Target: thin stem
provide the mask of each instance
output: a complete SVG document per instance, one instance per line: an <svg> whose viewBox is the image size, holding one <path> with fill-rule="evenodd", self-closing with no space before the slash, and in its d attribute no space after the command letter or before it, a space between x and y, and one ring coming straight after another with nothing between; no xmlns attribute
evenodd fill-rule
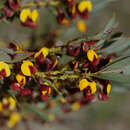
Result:
<svg viewBox="0 0 130 130"><path fill-rule="evenodd" d="M31 2L25 3L20 6L23 8L32 7L45 6L49 6L47 5L51 6L55 6L59 5L60 2L58 1L53 1L47 2L43 1L45 2Z"/></svg>

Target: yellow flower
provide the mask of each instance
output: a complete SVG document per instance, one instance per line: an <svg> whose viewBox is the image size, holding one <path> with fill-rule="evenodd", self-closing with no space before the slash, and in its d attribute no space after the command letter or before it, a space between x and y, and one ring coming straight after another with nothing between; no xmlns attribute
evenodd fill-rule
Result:
<svg viewBox="0 0 130 130"><path fill-rule="evenodd" d="M3 104L5 105L9 103L7 98L3 98L2 101Z"/></svg>
<svg viewBox="0 0 130 130"><path fill-rule="evenodd" d="M76 102L71 105L73 106L71 106L73 111L78 111L80 108L80 103Z"/></svg>
<svg viewBox="0 0 130 130"><path fill-rule="evenodd" d="M50 100L48 105L50 106L48 107L52 107L55 106L57 102L55 101L57 100L52 99L54 100Z"/></svg>
<svg viewBox="0 0 130 130"><path fill-rule="evenodd" d="M90 82L89 86L91 90L91 94L94 94L96 91L96 84L93 80L93 82Z"/></svg>
<svg viewBox="0 0 130 130"><path fill-rule="evenodd" d="M30 67L33 67L34 66L32 62L27 60L24 60L21 66L21 70L24 75L27 76L31 76L31 71Z"/></svg>
<svg viewBox="0 0 130 130"><path fill-rule="evenodd" d="M81 79L79 83L80 91L82 91L87 87L89 86L89 82L85 79L82 79L82 81Z"/></svg>
<svg viewBox="0 0 130 130"><path fill-rule="evenodd" d="M21 119L21 118L20 114L15 112L16 113L12 113L10 116L9 120L7 124L9 128L13 128Z"/></svg>
<svg viewBox="0 0 130 130"><path fill-rule="evenodd" d="M109 83L107 86L107 94L110 94L111 89L111 85Z"/></svg>
<svg viewBox="0 0 130 130"><path fill-rule="evenodd" d="M55 115L51 113L48 115L48 117L50 121L54 121L55 119Z"/></svg>
<svg viewBox="0 0 130 130"><path fill-rule="evenodd" d="M84 22L85 21L79 20L77 24L77 27L80 32L86 32L86 26Z"/></svg>
<svg viewBox="0 0 130 130"><path fill-rule="evenodd" d="M66 99L62 97L61 99L60 97L60 100L62 103L66 103Z"/></svg>
<svg viewBox="0 0 130 130"><path fill-rule="evenodd" d="M40 49L40 52L39 50L36 54L35 52L34 58L38 57L41 53L42 53L42 54L44 57L45 59L49 52L49 49L45 47L44 47Z"/></svg>
<svg viewBox="0 0 130 130"><path fill-rule="evenodd" d="M76 12L76 4L74 4L72 8L72 14L75 14Z"/></svg>
<svg viewBox="0 0 130 130"><path fill-rule="evenodd" d="M11 73L9 66L9 65L4 62L1 61L0 64L0 72L4 70L6 75L5 76L5 77L9 77Z"/></svg>
<svg viewBox="0 0 130 130"><path fill-rule="evenodd" d="M84 0L80 2L78 6L78 10L82 13L87 9L89 13L90 12L92 11L92 5L91 1Z"/></svg>
<svg viewBox="0 0 130 130"><path fill-rule="evenodd" d="M29 8L25 9L23 9L20 14L20 19L22 23L23 21L23 23L29 18L31 18L31 12Z"/></svg>
<svg viewBox="0 0 130 130"><path fill-rule="evenodd" d="M34 22L36 22L39 16L38 11L37 10L33 10L31 13L31 10L28 8L24 9L23 9L20 14L20 18L21 22L24 22L22 23L27 22L25 21L29 19L32 20Z"/></svg>
<svg viewBox="0 0 130 130"><path fill-rule="evenodd" d="M96 83L94 81L92 82L87 81L89 80L83 79L81 81L80 79L79 85L80 91L83 91L85 88L90 87L91 93L92 94L94 94L96 91Z"/></svg>
<svg viewBox="0 0 130 130"><path fill-rule="evenodd" d="M32 21L35 22L38 20L39 15L37 10L36 9L32 11L32 13L31 18L32 16Z"/></svg>
<svg viewBox="0 0 130 130"><path fill-rule="evenodd" d="M4 111L3 110L3 105L1 101L0 103L0 112Z"/></svg>
<svg viewBox="0 0 130 130"><path fill-rule="evenodd" d="M49 96L51 93L51 89L48 83L46 82L42 85L46 85L47 87L44 91L43 89L41 93L44 95L48 94Z"/></svg>
<svg viewBox="0 0 130 130"><path fill-rule="evenodd" d="M88 50L87 55L89 61L93 62L94 58L96 58L97 60L98 56L95 51L91 50Z"/></svg>
<svg viewBox="0 0 130 130"><path fill-rule="evenodd" d="M9 108L10 110L14 110L16 107L16 101L11 97L8 98L9 104Z"/></svg>
<svg viewBox="0 0 130 130"><path fill-rule="evenodd" d="M26 84L26 77L25 76L21 74L17 74L16 77L17 82L20 83Z"/></svg>
<svg viewBox="0 0 130 130"><path fill-rule="evenodd" d="M68 25L69 23L69 19L68 21L65 17L62 21L63 26L64 25Z"/></svg>
<svg viewBox="0 0 130 130"><path fill-rule="evenodd" d="M50 85L46 82L43 84L48 86Z"/></svg>
<svg viewBox="0 0 130 130"><path fill-rule="evenodd" d="M41 92L43 93L41 94L46 95L47 94L47 90L45 90Z"/></svg>
<svg viewBox="0 0 130 130"><path fill-rule="evenodd" d="M112 62L112 58L108 61L111 63Z"/></svg>

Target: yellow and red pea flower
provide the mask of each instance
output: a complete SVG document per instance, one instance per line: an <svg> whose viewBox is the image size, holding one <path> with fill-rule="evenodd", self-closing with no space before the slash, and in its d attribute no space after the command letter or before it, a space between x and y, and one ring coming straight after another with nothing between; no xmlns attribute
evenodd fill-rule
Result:
<svg viewBox="0 0 130 130"><path fill-rule="evenodd" d="M38 62L43 63L47 56L49 52L49 49L45 47L41 48L38 52L35 53L34 57Z"/></svg>
<svg viewBox="0 0 130 130"><path fill-rule="evenodd" d="M88 95L93 94L96 92L96 83L94 81L90 82L86 79L83 79L79 81L79 85L80 91L86 91L84 92Z"/></svg>
<svg viewBox="0 0 130 130"><path fill-rule="evenodd" d="M20 20L22 24L22 25L27 26L29 26L30 28L34 28L38 25L36 24L39 16L39 15L38 11L36 9L31 12L32 11L28 8L24 9L20 12Z"/></svg>
<svg viewBox="0 0 130 130"><path fill-rule="evenodd" d="M21 115L17 112L16 111L16 102L14 98L12 97L3 97L2 101L0 101L0 112L4 118L5 115L6 118L9 117L9 119L7 123L7 125L9 128L13 128L21 119Z"/></svg>
<svg viewBox="0 0 130 130"><path fill-rule="evenodd" d="M43 83L45 84L40 84L39 86L40 90L40 94L41 100L45 101L48 100L49 97L52 91L51 87L47 84L49 83Z"/></svg>
<svg viewBox="0 0 130 130"><path fill-rule="evenodd" d="M4 77L9 77L11 74L11 72L8 64L2 61L0 61L0 79Z"/></svg>
<svg viewBox="0 0 130 130"><path fill-rule="evenodd" d="M32 92L31 89L28 88L24 88L25 85L26 83L26 77L23 74L20 73L16 75L16 80L17 82L15 82L11 86L12 87L12 90L19 92L21 96L25 96L25 95L32 95ZM29 73L31 72L31 69ZM30 69L30 68L29 68ZM26 73L27 73L27 72Z"/></svg>
<svg viewBox="0 0 130 130"><path fill-rule="evenodd" d="M26 78L22 73L18 73L16 76L16 82L12 83L11 87L12 89L12 90L20 92L21 90L22 89L23 89L26 83Z"/></svg>
<svg viewBox="0 0 130 130"><path fill-rule="evenodd" d="M21 66L21 71L23 75L27 76L31 76L36 72L36 68L32 62L28 60L24 60Z"/></svg>
<svg viewBox="0 0 130 130"><path fill-rule="evenodd" d="M69 20L67 19L65 14L62 10L58 8L57 11L57 20L59 24L68 25L69 24Z"/></svg>
<svg viewBox="0 0 130 130"><path fill-rule="evenodd" d="M92 10L92 5L91 1L87 0L82 0L78 5L77 9L78 7L78 11L82 19L88 19L89 15L89 14Z"/></svg>
<svg viewBox="0 0 130 130"><path fill-rule="evenodd" d="M24 85L26 84L26 77L22 74L20 73L16 75L16 79L19 84Z"/></svg>
<svg viewBox="0 0 130 130"><path fill-rule="evenodd" d="M99 63L100 62L98 56L94 50L88 50L87 52L87 56L88 60L92 63L93 66L97 66Z"/></svg>
<svg viewBox="0 0 130 130"><path fill-rule="evenodd" d="M13 111L16 107L16 102L14 98L10 97L6 98L5 96L0 103L0 110L1 112L7 109L11 111Z"/></svg>
<svg viewBox="0 0 130 130"><path fill-rule="evenodd" d="M111 89L111 84L109 83L105 85L104 84L103 88L100 88L99 98L98 96L99 100L104 100L104 101L109 99L109 98L108 94L109 96Z"/></svg>
<svg viewBox="0 0 130 130"><path fill-rule="evenodd" d="M14 51L19 51L22 47L22 45L21 44L17 44L12 42L9 44L9 48L10 48Z"/></svg>
<svg viewBox="0 0 130 130"><path fill-rule="evenodd" d="M74 0L68 0L68 4L67 11L69 16L73 19L77 17L78 13L77 14L76 1Z"/></svg>

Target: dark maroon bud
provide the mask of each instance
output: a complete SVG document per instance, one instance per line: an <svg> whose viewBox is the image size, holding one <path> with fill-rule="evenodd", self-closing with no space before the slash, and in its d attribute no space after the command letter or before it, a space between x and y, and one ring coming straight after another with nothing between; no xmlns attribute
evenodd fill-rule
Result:
<svg viewBox="0 0 130 130"><path fill-rule="evenodd" d="M82 48L83 52L87 52L88 48L88 46L86 42L83 42L82 44Z"/></svg>
<svg viewBox="0 0 130 130"><path fill-rule="evenodd" d="M42 95L40 96L42 101L44 101L48 100L49 96L45 95Z"/></svg>
<svg viewBox="0 0 130 130"><path fill-rule="evenodd" d="M8 0L9 6L11 9L15 11L19 8L20 8L20 2L19 4L18 0Z"/></svg>
<svg viewBox="0 0 130 130"><path fill-rule="evenodd" d="M77 69L79 64L79 62L77 60L76 63L74 65L73 70Z"/></svg>
<svg viewBox="0 0 130 130"><path fill-rule="evenodd" d="M86 63L82 65L82 68L88 68L89 64L90 63Z"/></svg>
<svg viewBox="0 0 130 130"><path fill-rule="evenodd" d="M91 45L95 45L98 41L96 40L94 41L87 41L86 43L91 46Z"/></svg>
<svg viewBox="0 0 130 130"><path fill-rule="evenodd" d="M4 12L6 17L9 18L13 16L14 12L10 9L8 7L4 6L3 9Z"/></svg>
<svg viewBox="0 0 130 130"><path fill-rule="evenodd" d="M79 55L80 51L80 47L76 47L68 46L67 49L68 54L72 56L76 56L75 57Z"/></svg>
<svg viewBox="0 0 130 130"><path fill-rule="evenodd" d="M20 92L21 88L20 89L20 84L18 83L13 83L11 86L12 90Z"/></svg>
<svg viewBox="0 0 130 130"><path fill-rule="evenodd" d="M30 95L32 94L31 90L28 88L26 89L21 89L20 92L21 96Z"/></svg>
<svg viewBox="0 0 130 130"><path fill-rule="evenodd" d="M97 60L95 56L94 59L92 63L93 66L97 66L100 62L100 60L98 58Z"/></svg>

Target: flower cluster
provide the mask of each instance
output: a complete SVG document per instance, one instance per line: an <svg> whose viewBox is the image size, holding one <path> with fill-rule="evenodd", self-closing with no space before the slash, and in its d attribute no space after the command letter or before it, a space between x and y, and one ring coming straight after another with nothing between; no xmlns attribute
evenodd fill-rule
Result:
<svg viewBox="0 0 130 130"><path fill-rule="evenodd" d="M5 124L5 122L9 128L11 128L15 126L21 119L21 115L17 112L16 106L16 102L14 98L10 97L5 97L1 100L0 101L0 117L1 123L2 121L4 125ZM6 118L8 118L8 121L6 122L5 121Z"/></svg>
<svg viewBox="0 0 130 130"><path fill-rule="evenodd" d="M73 19L77 17L79 13L79 16L83 19L88 19L89 17L89 15L92 10L92 5L91 1L87 0L83 0L78 3L77 4L75 0L67 0L66 5L67 3L67 14L66 14L61 10L63 9L58 8L57 12L58 10L57 19L59 24L67 24L69 23L69 19L68 21L67 16L68 16Z"/></svg>
<svg viewBox="0 0 130 130"><path fill-rule="evenodd" d="M37 10L38 9L35 9L31 12L30 8L25 8L21 10L21 0L6 0L8 1L4 4L3 9L3 15L1 16L1 20L6 19L11 21L11 20L15 18L19 18L21 23L23 26L27 26L33 29L34 28L37 26L37 22L39 15L39 14Z"/></svg>
<svg viewBox="0 0 130 130"><path fill-rule="evenodd" d="M39 16L39 14L37 8L32 10L31 11L31 6L37 7L42 6L43 6L47 7L49 4L49 2L44 2L46 3L39 1L40 2L28 3L23 4L22 1L23 0L8 0L5 2L3 2L2 12L3 12L0 18L2 20L0 21L7 19L5 20L11 21L15 18L18 18L20 22L23 26L32 28L33 29L37 27L37 23ZM78 15L84 20L88 19L91 11L92 11L92 4L90 0L83 0L77 3L76 0L66 0L61 2L61 6L62 4L64 9L65 8L67 9L63 11L61 7L58 6L56 7L57 11L56 17L59 24L66 25L70 23L70 19L75 19ZM86 30L86 26L84 22L85 21L80 20L77 24L77 27L80 32L85 32ZM51 7L53 4L51 5L51 1L50 4Z"/></svg>
<svg viewBox="0 0 130 130"><path fill-rule="evenodd" d="M6 87L6 91L10 90L16 92L15 96L18 101L21 102L24 100L31 102L36 101L44 102L48 101L48 107L52 107L56 104L60 103L63 111L64 112L76 111L81 107L90 102L98 99L101 100L109 100L109 94L111 90L111 85L109 80L104 80L93 77L93 73L94 74L99 71L104 66L110 63L112 59L112 55L105 56L102 54L96 52L94 48L98 41L82 41L76 45L68 45L61 47L51 48L43 47L39 50L35 50L30 56L26 58L21 61L9 64L8 64L3 61L0 62L0 78L4 81L0 83L3 91L5 85ZM3 114L3 107L4 107L3 103L8 104L9 109L15 109L16 103L13 98L8 98L10 99L3 100L0 105L0 110ZM20 119L19 115L12 113L8 124L10 128L15 125ZM60 63L64 55L73 58L69 62L65 63ZM15 52L20 51L16 44L11 43L9 47ZM18 58L19 53L15 54L11 54L14 59ZM60 98L56 99L59 94ZM62 56L60 52L63 52L63 56ZM52 97L55 101L51 100Z"/></svg>
<svg viewBox="0 0 130 130"><path fill-rule="evenodd" d="M130 56L125 56L119 57L124 50L128 50L129 45L127 40L119 33L113 33L112 31L116 24L115 22L115 17L113 17L108 24L105 29L105 30L94 36L81 36L75 39L73 39L65 43L58 44L49 34L47 34L49 39L53 45L50 47L47 40L44 41L45 44L40 48L36 48L33 50L26 50L14 43L10 43L8 48L0 47L0 50L4 55L0 61L0 125L4 123L11 128L15 127L20 120L25 119L30 116L26 115L31 112L36 114L45 122L53 121L55 117L50 111L54 106L59 107L62 112L66 113L79 110L83 106L95 101L105 101L109 99L110 94L112 86L111 85L111 81L122 82L126 82L130 83L128 76L124 76L123 65L129 65L129 60ZM47 7L50 5L54 5L56 1L47 1L22 4L20 0L6 0L2 9L4 13L3 14L2 19L6 19L11 20L15 17L19 18L22 25L27 27L34 28L36 27L39 16L37 9L29 9L30 5L36 7L43 5ZM70 18L73 19L78 16L82 19L88 19L93 7L91 1L87 0L82 0L78 2L78 4L76 0L64 0L60 3L61 7L56 7L57 11L57 20L59 24L63 24L65 25L70 23ZM80 32L86 32L86 27L84 21L78 20L77 27ZM126 45L121 48L116 48L112 46L115 42L117 46L118 41L123 41L127 41ZM61 9L63 3L64 5L64 10ZM36 42L39 41L36 37ZM107 51L107 46L109 48ZM44 111L45 115L43 113Z"/></svg>

